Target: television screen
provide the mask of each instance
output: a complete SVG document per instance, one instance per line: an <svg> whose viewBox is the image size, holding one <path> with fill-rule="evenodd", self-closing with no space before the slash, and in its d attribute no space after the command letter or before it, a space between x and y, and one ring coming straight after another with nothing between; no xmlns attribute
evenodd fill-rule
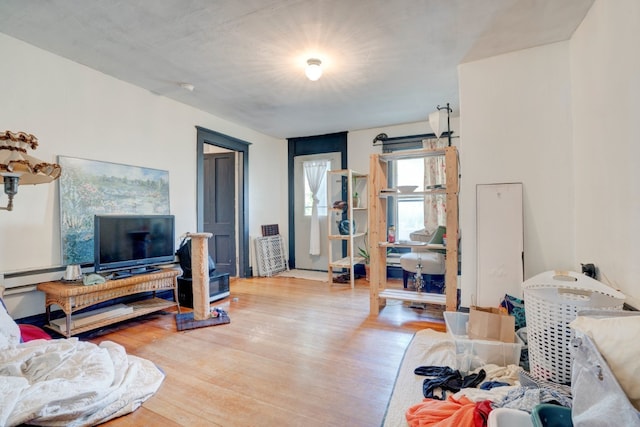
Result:
<svg viewBox="0 0 640 427"><path fill-rule="evenodd" d="M95 215L94 220L94 246L95 268L96 272L131 268L133 273L145 271L145 267L164 263L174 262L175 257L175 244L174 233L175 221L173 215Z"/></svg>

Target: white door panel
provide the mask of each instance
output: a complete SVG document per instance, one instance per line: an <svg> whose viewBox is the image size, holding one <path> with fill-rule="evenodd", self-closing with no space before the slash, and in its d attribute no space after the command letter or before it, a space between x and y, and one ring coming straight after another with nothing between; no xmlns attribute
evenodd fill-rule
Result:
<svg viewBox="0 0 640 427"><path fill-rule="evenodd" d="M523 281L523 188L521 183L489 184L477 186L477 299L476 304L480 306L496 306L505 294L521 297L521 285Z"/></svg>

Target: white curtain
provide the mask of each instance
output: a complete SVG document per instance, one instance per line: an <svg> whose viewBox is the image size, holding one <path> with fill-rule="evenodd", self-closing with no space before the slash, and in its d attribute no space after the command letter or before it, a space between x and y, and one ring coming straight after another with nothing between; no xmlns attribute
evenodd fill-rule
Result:
<svg viewBox="0 0 640 427"><path fill-rule="evenodd" d="M324 184L329 164L329 160L317 160L303 163L306 178L313 197L309 245L309 255L320 255L320 228L318 216L318 205L319 201L318 192L325 187Z"/></svg>
<svg viewBox="0 0 640 427"><path fill-rule="evenodd" d="M439 225L446 226L446 195L442 194L437 195L426 195L424 204L425 228L428 233L433 233ZM425 189L435 185L446 186L445 160L444 156L431 156L425 158L425 168L424 181ZM435 139L423 140L423 147L427 149L442 149L446 147L448 141L439 139Z"/></svg>

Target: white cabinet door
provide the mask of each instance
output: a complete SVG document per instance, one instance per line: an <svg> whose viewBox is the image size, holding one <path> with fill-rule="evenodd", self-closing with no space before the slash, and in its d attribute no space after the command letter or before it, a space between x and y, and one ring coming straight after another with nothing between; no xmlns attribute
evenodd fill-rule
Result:
<svg viewBox="0 0 640 427"><path fill-rule="evenodd" d="M476 193L477 239L477 281L476 304L480 306L497 306L505 294L522 297L521 285L523 281L523 218L522 183L506 183L504 184L485 184L477 185Z"/></svg>

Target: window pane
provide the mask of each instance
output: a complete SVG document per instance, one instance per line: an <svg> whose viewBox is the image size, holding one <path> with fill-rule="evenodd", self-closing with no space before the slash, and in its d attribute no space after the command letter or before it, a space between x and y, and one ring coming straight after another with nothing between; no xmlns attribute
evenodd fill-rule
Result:
<svg viewBox="0 0 640 427"><path fill-rule="evenodd" d="M396 231L396 240L410 240L410 233L424 228L424 202L422 197L418 197L414 199L403 198L398 200L397 206ZM415 159L402 159L397 161L395 169L395 182L394 186L407 185L417 185L416 191L422 191L424 188L424 158L417 158Z"/></svg>
<svg viewBox="0 0 640 427"><path fill-rule="evenodd" d="M424 184L424 159L421 158L417 159L402 159L397 161L396 174L396 186L403 185L417 185L418 187L417 191L422 191Z"/></svg>
<svg viewBox="0 0 640 427"><path fill-rule="evenodd" d="M397 202L397 210L398 222L396 226L396 240L410 240L410 233L424 228L424 204L422 198L418 199L402 199Z"/></svg>
<svg viewBox="0 0 640 427"><path fill-rule="evenodd" d="M318 206L318 217L327 216L327 184L326 173L318 193L318 197L319 201ZM312 212L313 196L305 173L304 176L304 183L305 187L304 200L304 216L311 216ZM303 162L303 170L305 170L305 164L310 163L315 163L315 160L310 162ZM327 171L331 170L330 169L330 162L327 158Z"/></svg>

